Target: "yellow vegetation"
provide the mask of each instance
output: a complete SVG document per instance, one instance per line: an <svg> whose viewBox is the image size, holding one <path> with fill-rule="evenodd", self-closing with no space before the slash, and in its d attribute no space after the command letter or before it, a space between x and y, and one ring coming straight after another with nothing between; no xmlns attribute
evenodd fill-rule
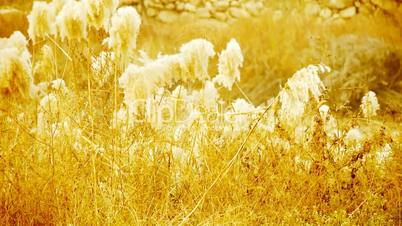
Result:
<svg viewBox="0 0 402 226"><path fill-rule="evenodd" d="M11 44L12 37L19 37L20 33L0 40L0 52L14 55L0 54L0 220L0 225L94 225L201 224L210 225L225 224L258 225L264 224L395 225L402 221L401 202L402 182L401 169L402 154L402 25L396 14L377 12L371 16L358 15L348 20L325 22L296 12L275 19L270 11L260 17L239 20L229 24L207 20L188 21L180 20L170 24L163 24L146 17L137 18L137 12L130 7L116 12L112 5L101 20L81 18L86 25L75 19L74 25L45 35L36 33L50 26L39 27L31 32L28 47ZM71 19L76 11L67 8L65 13L61 7L58 13ZM57 17L57 27L64 22L63 17ZM288 1L298 10L300 2Z"/></svg>

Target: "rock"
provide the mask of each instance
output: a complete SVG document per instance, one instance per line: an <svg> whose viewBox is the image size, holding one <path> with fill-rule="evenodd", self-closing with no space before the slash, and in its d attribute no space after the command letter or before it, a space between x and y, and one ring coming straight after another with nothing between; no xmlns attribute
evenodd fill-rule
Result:
<svg viewBox="0 0 402 226"><path fill-rule="evenodd" d="M176 7L177 6L173 3L170 3L166 5L165 8L171 10L175 9Z"/></svg>
<svg viewBox="0 0 402 226"><path fill-rule="evenodd" d="M231 0L230 2L230 6L235 7L240 7L240 5L241 5L239 1L235 0Z"/></svg>
<svg viewBox="0 0 402 226"><path fill-rule="evenodd" d="M398 3L394 0L371 0L372 4L373 4L384 10L389 11L397 10L398 8Z"/></svg>
<svg viewBox="0 0 402 226"><path fill-rule="evenodd" d="M248 12L246 10L239 8L233 7L229 9L230 13L230 15L231 15L235 18L245 18L250 16Z"/></svg>
<svg viewBox="0 0 402 226"><path fill-rule="evenodd" d="M157 2L152 1L152 2L147 3L149 4L145 4L145 7L151 7L159 9L163 9L165 8L164 5L159 2Z"/></svg>
<svg viewBox="0 0 402 226"><path fill-rule="evenodd" d="M196 6L194 4L190 3L186 3L185 5L184 3L184 10L190 12L195 12L196 10Z"/></svg>
<svg viewBox="0 0 402 226"><path fill-rule="evenodd" d="M130 5L139 4L140 2L140 0L120 0L120 5Z"/></svg>
<svg viewBox="0 0 402 226"><path fill-rule="evenodd" d="M344 25L345 23L345 19L341 17L339 13L333 13L333 14L331 18L331 24L336 25Z"/></svg>
<svg viewBox="0 0 402 226"><path fill-rule="evenodd" d="M246 5L244 5L245 9L252 15L255 16L259 15L260 12L262 8L260 4L259 4L255 2L251 1L244 4Z"/></svg>
<svg viewBox="0 0 402 226"><path fill-rule="evenodd" d="M0 37L9 37L14 31L18 30L22 32L22 33L26 33L28 27L28 23L27 18L24 12L21 11L16 9L0 9Z"/></svg>
<svg viewBox="0 0 402 226"><path fill-rule="evenodd" d="M363 14L368 15L372 14L374 11L374 9L372 5L366 4L362 4L358 9L359 13Z"/></svg>
<svg viewBox="0 0 402 226"><path fill-rule="evenodd" d="M120 0L120 5L124 5L137 4L139 3L139 0Z"/></svg>
<svg viewBox="0 0 402 226"><path fill-rule="evenodd" d="M356 15L356 9L353 5L352 7L349 7L339 12L340 16L343 18L350 18Z"/></svg>
<svg viewBox="0 0 402 226"><path fill-rule="evenodd" d="M358 8L362 5L361 2L357 1L355 1L354 4L354 6Z"/></svg>
<svg viewBox="0 0 402 226"><path fill-rule="evenodd" d="M163 4L175 3L174 2L176 1L174 0L157 0L155 1Z"/></svg>
<svg viewBox="0 0 402 226"><path fill-rule="evenodd" d="M319 14L321 10L321 8L319 4L315 2L310 2L312 3L308 3L305 7L304 11L305 15L310 16L315 16Z"/></svg>
<svg viewBox="0 0 402 226"><path fill-rule="evenodd" d="M214 10L223 11L224 11L229 8L230 4L230 2L226 0L220 0L216 1L212 3L214 8L216 9Z"/></svg>
<svg viewBox="0 0 402 226"><path fill-rule="evenodd" d="M184 3L180 2L177 2L176 5L176 9L179 11L183 11L184 9Z"/></svg>
<svg viewBox="0 0 402 226"><path fill-rule="evenodd" d="M212 2L206 2L204 6L206 8L210 10L214 9L214 8L211 3Z"/></svg>
<svg viewBox="0 0 402 226"><path fill-rule="evenodd" d="M153 17L157 15L157 10L153 8L147 8L146 12L147 14L147 16Z"/></svg>
<svg viewBox="0 0 402 226"><path fill-rule="evenodd" d="M343 9L348 7L353 6L354 2L354 0L327 0L327 1L326 5L330 8L337 9Z"/></svg>
<svg viewBox="0 0 402 226"><path fill-rule="evenodd" d="M196 11L196 15L201 18L210 18L211 16L209 9L204 7L205 8L198 8Z"/></svg>
<svg viewBox="0 0 402 226"><path fill-rule="evenodd" d="M184 1L190 2L196 6L201 6L203 2L206 2L203 0L186 0ZM177 0L172 0L175 1Z"/></svg>
<svg viewBox="0 0 402 226"><path fill-rule="evenodd" d="M227 14L226 14L222 12L216 12L215 14L214 12L214 16L213 14L214 18L216 18L218 20L222 21L226 21L228 17Z"/></svg>
<svg viewBox="0 0 402 226"><path fill-rule="evenodd" d="M172 11L161 11L158 16L159 20L166 23L170 23L175 21L175 19L176 21L179 15L176 12Z"/></svg>
<svg viewBox="0 0 402 226"><path fill-rule="evenodd" d="M334 13L332 17L333 19L337 19L341 18L339 14L340 13Z"/></svg>
<svg viewBox="0 0 402 226"><path fill-rule="evenodd" d="M325 19L327 19L331 17L332 16L332 12L329 8L325 8L320 11L320 16Z"/></svg>

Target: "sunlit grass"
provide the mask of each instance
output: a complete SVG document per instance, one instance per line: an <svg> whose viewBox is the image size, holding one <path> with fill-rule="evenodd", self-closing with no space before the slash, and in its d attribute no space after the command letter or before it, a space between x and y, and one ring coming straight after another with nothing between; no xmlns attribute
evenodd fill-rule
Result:
<svg viewBox="0 0 402 226"><path fill-rule="evenodd" d="M10 88L3 89L0 104L0 223L6 225L67 224L77 225L202 224L244 224L248 225L275 224L365 224L394 225L401 221L401 157L402 132L399 125L401 121L401 29L397 22L381 14L368 18L360 16L342 24L317 22L311 18L289 16L275 21L270 15L235 22L230 25L208 21L181 21L171 24L163 24L143 17L136 47L131 45L124 57L118 49L110 49L101 42L110 35L107 31L89 28L88 37L80 40L44 35L34 43L30 40L26 48L31 54L35 91L29 99ZM220 54L232 38L238 42L243 56L240 83L235 78L231 92L212 79L220 72L217 66L227 54ZM153 121L131 123L134 118L144 119L144 115L129 112L132 99L127 99L127 94L152 100L156 107L173 104L175 117L161 126ZM175 67L155 67L168 71L160 77L158 71L145 73L127 69L129 63L143 66L150 62L167 64L156 60L158 53L168 54ZM181 46L197 38L204 38L212 44L217 55L212 57L199 51L181 51ZM177 119L189 109L179 103L195 102L197 113L191 123L183 123ZM371 89L377 94L380 108L373 110L367 102L360 109L361 99ZM212 107L222 103L227 107L222 115L233 121L217 120ZM120 80L124 75L131 79L142 75L145 79L122 87ZM104 51L106 57L94 70L93 61ZM209 57L209 66L192 67L197 61ZM296 71L311 64L321 65L302 72L297 76ZM298 100L288 102L284 98L285 93ZM206 71L211 78L195 76ZM236 61L227 60L237 68L240 57ZM193 76L174 80L179 74ZM164 91L148 88L155 84ZM320 64L328 65L332 72ZM197 44L187 46L197 49Z"/></svg>

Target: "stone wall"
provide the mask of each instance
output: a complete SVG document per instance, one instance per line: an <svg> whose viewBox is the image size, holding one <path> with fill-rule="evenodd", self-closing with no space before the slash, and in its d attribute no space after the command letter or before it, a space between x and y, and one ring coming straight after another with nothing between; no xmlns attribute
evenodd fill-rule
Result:
<svg viewBox="0 0 402 226"><path fill-rule="evenodd" d="M220 21L229 21L240 18L257 16L263 13L271 13L274 18L279 18L289 13L288 10L301 10L304 14L326 20L335 20L342 19L346 20L358 14L371 14L377 11L384 11L399 16L402 23L402 0L303 0L305 3L303 9L288 7L273 6L269 3L280 1L268 0L120 0L123 5L134 5L140 13L167 23L175 21L180 18L201 18L212 19ZM0 37L7 37L15 30L20 30L25 32L27 28L26 11L12 8L1 8L8 5L0 5ZM25 5L29 6L32 0L24 0ZM288 0L281 0L280 4L289 3ZM16 3L23 0L12 0Z"/></svg>
<svg viewBox="0 0 402 226"><path fill-rule="evenodd" d="M335 19L339 18L346 19L350 18L360 13L363 14L372 14L377 10L381 11L398 12L402 13L402 7L401 0L325 0L323 1L309 1L306 5L304 9L304 14L311 16L318 16L325 19Z"/></svg>
<svg viewBox="0 0 402 226"><path fill-rule="evenodd" d="M138 10L150 17L156 18L163 22L172 22L181 17L189 17L193 16L199 18L216 19L222 21L259 15L264 8L264 0L141 0L122 0L122 4L131 4L136 5Z"/></svg>
<svg viewBox="0 0 402 226"><path fill-rule="evenodd" d="M121 0L123 4L135 5L140 12L146 15L167 23L175 21L182 17L191 17L211 19L215 19L221 21L225 21L247 17L259 16L265 9L270 9L270 12L274 12L276 17L284 14L284 9L270 7L269 1L261 0ZM325 19L335 19L339 18L348 19L360 13L369 14L377 10L388 11L396 11L402 14L402 0L305 0L304 13L308 16L316 16Z"/></svg>

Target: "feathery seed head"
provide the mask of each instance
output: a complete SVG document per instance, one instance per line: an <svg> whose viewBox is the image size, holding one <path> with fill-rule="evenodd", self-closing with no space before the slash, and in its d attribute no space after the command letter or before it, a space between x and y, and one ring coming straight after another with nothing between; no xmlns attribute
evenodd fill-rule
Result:
<svg viewBox="0 0 402 226"><path fill-rule="evenodd" d="M111 17L115 11L118 5L119 0L105 0L107 1L101 0L83 0L83 2L85 6L88 13L88 24L98 29L104 28L107 32L109 29L109 25Z"/></svg>
<svg viewBox="0 0 402 226"><path fill-rule="evenodd" d="M329 72L329 68L327 66L317 65L319 66L311 65L298 71L290 78L288 80L285 88L282 89L279 94L279 98L281 103L280 114L281 121L286 124L291 125L295 123L299 119L303 116L305 106L310 100L312 97L315 101L319 101L319 97L322 95L322 91L326 89L319 77L319 73Z"/></svg>
<svg viewBox="0 0 402 226"><path fill-rule="evenodd" d="M236 135L243 131L248 130L251 122L253 114L257 109L254 105L250 103L243 99L240 98L235 100L232 104L233 109L229 111L225 112L224 118L227 125L225 125L224 131L227 135L228 134Z"/></svg>
<svg viewBox="0 0 402 226"><path fill-rule="evenodd" d="M56 27L54 23L56 17L52 5L45 2L36 2L36 0L33 4L33 7L31 12L28 16L29 27L28 30L29 37L35 42L37 38L41 38L47 35L55 35L56 33Z"/></svg>
<svg viewBox="0 0 402 226"><path fill-rule="evenodd" d="M130 64L119 79L119 83L120 87L124 89L124 99L125 103L129 108L130 112L136 109L137 105L136 105L138 100L144 100L152 94L157 90L156 81L152 77L152 73L151 75L147 73L146 68L142 67L132 64Z"/></svg>
<svg viewBox="0 0 402 226"><path fill-rule="evenodd" d="M319 111L320 115L323 120L326 120L327 117L330 109L329 106L324 104L325 105L321 105L319 108Z"/></svg>
<svg viewBox="0 0 402 226"><path fill-rule="evenodd" d="M244 59L241 49L238 43L235 39L232 39L227 45L226 49L222 51L219 55L218 71L218 75L214 78L214 82L215 82L230 90L231 90L233 85L236 81L240 81L240 68L242 67Z"/></svg>
<svg viewBox="0 0 402 226"><path fill-rule="evenodd" d="M364 117L369 118L377 115L377 112L380 108L377 97L376 98L376 93L372 91L369 91L362 99L360 107L361 107Z"/></svg>
<svg viewBox="0 0 402 226"><path fill-rule="evenodd" d="M392 149L391 145L387 143L377 152L376 157L377 162L381 164L385 163L388 160L392 153Z"/></svg>
<svg viewBox="0 0 402 226"><path fill-rule="evenodd" d="M56 21L56 25L61 39L71 39L82 40L87 38L87 20L86 16L87 14L83 2L79 2L74 0L71 0L66 3L61 10L57 16Z"/></svg>
<svg viewBox="0 0 402 226"><path fill-rule="evenodd" d="M24 59L25 60L30 61L31 54L30 53L27 48L28 42L25 36L19 31L15 31L9 38L0 38L0 49L12 48L16 48L18 52L18 55Z"/></svg>
<svg viewBox="0 0 402 226"><path fill-rule="evenodd" d="M34 89L30 57L31 57L29 52L26 47L27 41L23 35L19 32L15 32L8 38L0 39L0 55L2 56L2 60L0 62L0 89L5 90L10 93L17 93L24 97L28 97L33 95Z"/></svg>
<svg viewBox="0 0 402 226"><path fill-rule="evenodd" d="M202 39L195 39L183 45L180 49L181 60L180 64L184 75L183 79L192 81L196 80L203 81L209 78L208 71L209 58L214 56L215 54L214 48L213 44L206 40Z"/></svg>
<svg viewBox="0 0 402 226"><path fill-rule="evenodd" d="M135 8L131 7L123 7L118 9L111 19L111 25L109 33L111 35L103 42L107 43L108 47L114 50L116 54L120 55L124 58L128 57L128 54L132 51L136 49L137 38L140 28L141 23L141 19Z"/></svg>
<svg viewBox="0 0 402 226"><path fill-rule="evenodd" d="M219 94L212 81L207 81L204 86L204 88L199 91L193 91L192 96L192 101L200 108L198 109L203 109L208 111L212 111L217 109L217 105L219 97Z"/></svg>
<svg viewBox="0 0 402 226"><path fill-rule="evenodd" d="M360 129L356 127L355 128L351 128L347 133L345 137L345 143L348 145L358 145L363 139L363 135Z"/></svg>
<svg viewBox="0 0 402 226"><path fill-rule="evenodd" d="M51 89L57 92L59 92L63 94L67 94L68 93L68 89L66 85L64 80L62 79L57 79L52 81L51 81L50 85Z"/></svg>
<svg viewBox="0 0 402 226"><path fill-rule="evenodd" d="M39 111L43 112L52 113L56 112L58 109L57 98L55 94L51 93L43 97L40 101L40 106Z"/></svg>

